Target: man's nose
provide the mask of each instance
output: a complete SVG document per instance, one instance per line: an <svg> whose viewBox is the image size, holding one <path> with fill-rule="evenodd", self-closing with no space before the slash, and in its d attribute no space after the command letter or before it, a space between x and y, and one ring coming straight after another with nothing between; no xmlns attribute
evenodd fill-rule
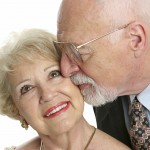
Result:
<svg viewBox="0 0 150 150"><path fill-rule="evenodd" d="M46 102L48 102L54 100L54 99L57 95L58 94L56 88L54 87L48 86L44 85L46 86L40 88L40 103L42 104Z"/></svg>
<svg viewBox="0 0 150 150"><path fill-rule="evenodd" d="M62 53L61 62L61 66L60 64L61 68L61 72L64 77L69 77L75 74L80 70L78 64L77 66L76 62L74 62L64 53Z"/></svg>

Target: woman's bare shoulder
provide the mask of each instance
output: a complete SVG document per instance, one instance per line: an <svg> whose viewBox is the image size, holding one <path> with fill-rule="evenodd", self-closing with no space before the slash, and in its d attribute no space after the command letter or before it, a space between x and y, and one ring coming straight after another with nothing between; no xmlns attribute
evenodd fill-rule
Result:
<svg viewBox="0 0 150 150"><path fill-rule="evenodd" d="M35 150L39 149L41 141L39 137L36 137L32 139L21 145L15 148L17 149L14 150Z"/></svg>
<svg viewBox="0 0 150 150"><path fill-rule="evenodd" d="M92 145L95 145L94 150L99 150L99 147L101 147L101 149L105 149L110 150L114 149L117 150L131 150L130 148L121 142L109 135L98 129L97 130L95 136L93 138L93 142L94 144Z"/></svg>

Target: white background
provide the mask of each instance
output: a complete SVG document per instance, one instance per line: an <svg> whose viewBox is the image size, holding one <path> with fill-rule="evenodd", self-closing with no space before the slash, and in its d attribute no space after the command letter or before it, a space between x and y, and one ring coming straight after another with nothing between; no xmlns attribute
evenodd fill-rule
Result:
<svg viewBox="0 0 150 150"><path fill-rule="evenodd" d="M0 46L2 46L3 42L8 37L9 33L14 31L18 31L29 28L41 28L53 33L56 34L57 29L56 25L57 19L57 14L58 10L61 0L0 0ZM4 147L9 146L16 145L16 146L28 140L37 135L36 133L31 127L26 131L22 128L21 127L19 122L11 119L5 116L0 116L0 150L3 150ZM88 122L93 125L96 126L95 118L94 115L92 107L86 104L85 106L84 115Z"/></svg>

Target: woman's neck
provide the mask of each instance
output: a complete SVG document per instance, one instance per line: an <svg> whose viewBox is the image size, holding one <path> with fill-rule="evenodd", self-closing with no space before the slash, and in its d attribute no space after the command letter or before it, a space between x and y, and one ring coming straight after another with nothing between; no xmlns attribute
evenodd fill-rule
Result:
<svg viewBox="0 0 150 150"><path fill-rule="evenodd" d="M81 150L79 149L83 150L87 144L89 140L89 138L93 132L93 127L87 123L88 122L84 120L86 119L81 119L75 126L70 129L67 130L69 131L58 135L48 135L50 136L40 135L40 136L43 143L43 147L45 147L41 150L47 150L51 149L55 150L59 149L60 150L62 149L63 150Z"/></svg>

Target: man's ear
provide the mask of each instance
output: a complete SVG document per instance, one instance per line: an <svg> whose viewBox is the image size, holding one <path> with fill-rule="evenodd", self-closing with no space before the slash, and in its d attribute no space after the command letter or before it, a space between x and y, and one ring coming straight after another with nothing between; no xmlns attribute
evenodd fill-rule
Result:
<svg viewBox="0 0 150 150"><path fill-rule="evenodd" d="M145 49L146 45L146 41L147 39L144 26L143 27L142 23L136 21L132 23L128 26L128 32L130 36L130 44L131 48L134 52L134 56L138 58L139 57L142 55Z"/></svg>

